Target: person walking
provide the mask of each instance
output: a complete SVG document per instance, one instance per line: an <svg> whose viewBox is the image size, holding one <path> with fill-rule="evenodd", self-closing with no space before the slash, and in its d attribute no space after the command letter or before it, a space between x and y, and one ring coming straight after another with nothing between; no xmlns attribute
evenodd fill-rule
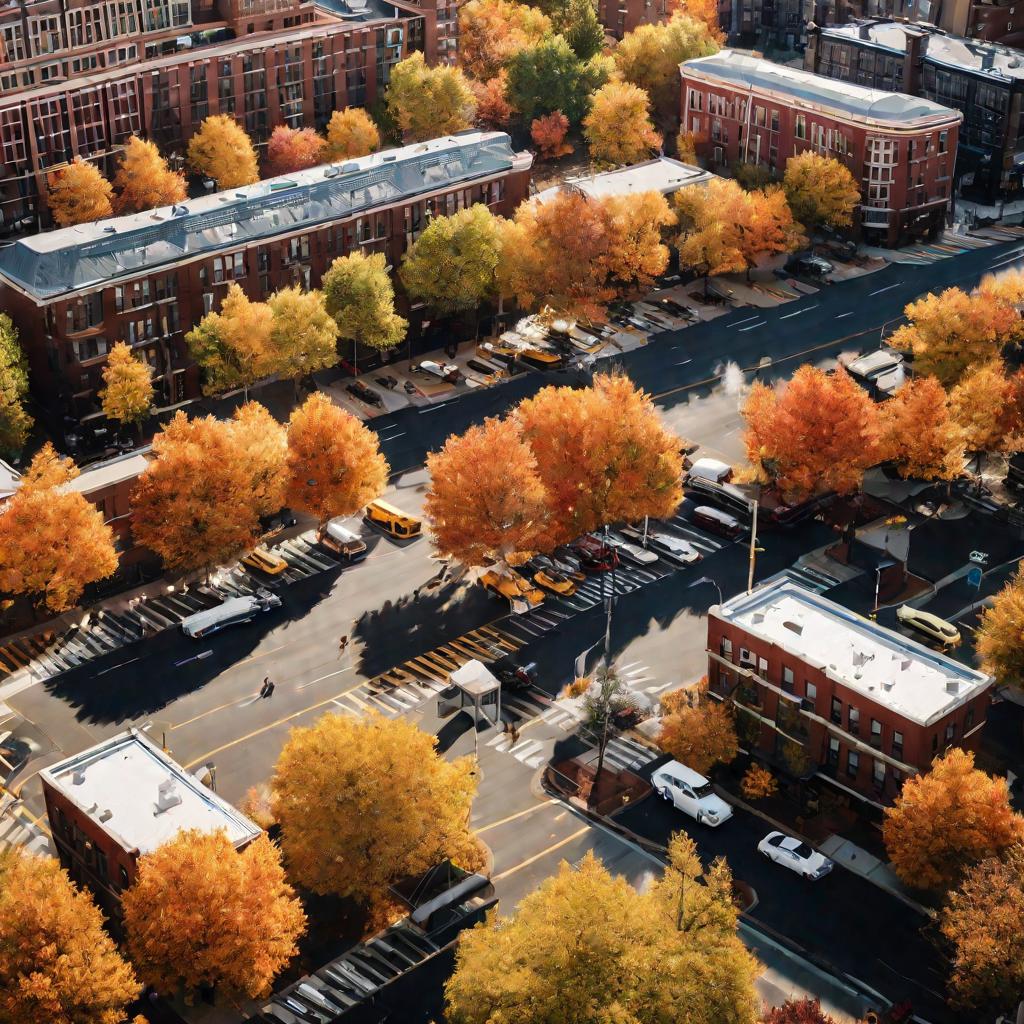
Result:
<svg viewBox="0 0 1024 1024"><path fill-rule="evenodd" d="M275 688L275 685L268 676L264 678L259 694L260 698L269 698L272 694Z"/></svg>
<svg viewBox="0 0 1024 1024"><path fill-rule="evenodd" d="M346 635L342 635L339 641L339 653L344 653L349 643L349 638L347 634Z"/></svg>

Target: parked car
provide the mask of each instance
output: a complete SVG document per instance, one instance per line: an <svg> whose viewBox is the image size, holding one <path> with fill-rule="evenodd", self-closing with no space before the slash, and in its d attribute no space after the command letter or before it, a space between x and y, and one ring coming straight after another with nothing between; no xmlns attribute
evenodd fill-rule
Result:
<svg viewBox="0 0 1024 1024"><path fill-rule="evenodd" d="M618 555L613 547L594 537L585 535L570 545L572 552L576 554L583 569L590 572L611 570L619 564Z"/></svg>
<svg viewBox="0 0 1024 1024"><path fill-rule="evenodd" d="M265 588L259 588L256 594L229 598L219 605L196 613L183 619L180 624L183 633L192 638L201 639L231 625L249 622L259 613L281 606L281 598Z"/></svg>
<svg viewBox="0 0 1024 1024"><path fill-rule="evenodd" d="M708 477L690 474L685 481L685 489L699 501L716 506L741 519L749 519L752 511L752 499L737 487L729 483L716 482Z"/></svg>
<svg viewBox="0 0 1024 1024"><path fill-rule="evenodd" d="M660 297L647 300L648 303L655 306L673 316L690 321L694 321L698 319L698 315L695 310L670 298Z"/></svg>
<svg viewBox="0 0 1024 1024"><path fill-rule="evenodd" d="M323 530L318 533L317 538L319 544L338 555L345 561L352 562L360 560L367 555L367 545L358 534L344 523L344 517L337 517L327 522Z"/></svg>
<svg viewBox="0 0 1024 1024"><path fill-rule="evenodd" d="M789 272L823 279L835 271L834 265L822 257L811 253L803 253L792 256L785 265L785 269Z"/></svg>
<svg viewBox="0 0 1024 1024"><path fill-rule="evenodd" d="M647 533L647 544L669 560L682 565L691 565L701 560L703 556L689 541L675 535L649 527ZM643 527L626 526L622 528L622 533L631 538L643 541Z"/></svg>
<svg viewBox="0 0 1024 1024"><path fill-rule="evenodd" d="M738 540L746 534L748 528L732 515L719 509L706 506L698 506L690 513L690 522L710 532L731 540Z"/></svg>
<svg viewBox="0 0 1024 1024"><path fill-rule="evenodd" d="M833 861L814 850L805 842L778 831L773 831L764 837L758 845L758 851L767 858L797 873L810 880L817 880L828 874L834 867Z"/></svg>
<svg viewBox="0 0 1024 1024"><path fill-rule="evenodd" d="M621 558L639 565L649 565L658 562L658 555L654 552L628 540L623 536L615 531L608 531L604 536L608 544L614 548Z"/></svg>
<svg viewBox="0 0 1024 1024"><path fill-rule="evenodd" d="M576 583L565 575L552 568L544 568L534 573L533 581L542 588L563 596L572 596L576 591L577 587Z"/></svg>
<svg viewBox="0 0 1024 1024"><path fill-rule="evenodd" d="M732 817L733 811L731 806L714 793L711 783L698 773L677 761L671 760L653 773L651 779L652 786L657 793L679 810L695 819L698 823L716 827Z"/></svg>
<svg viewBox="0 0 1024 1024"><path fill-rule="evenodd" d="M479 581L483 588L496 596L503 597L510 601L524 601L532 608L540 605L545 599L544 593L518 573L512 570L502 573L495 570L489 570L480 577Z"/></svg>
<svg viewBox="0 0 1024 1024"><path fill-rule="evenodd" d="M491 664L490 670L499 680L504 688L513 691L527 690L536 685L538 677L538 665L534 662L521 664L511 656L506 656Z"/></svg>
<svg viewBox="0 0 1024 1024"><path fill-rule="evenodd" d="M896 614L899 622L927 636L943 646L958 646L961 641L961 635L958 629L950 623L931 613L904 604L898 608Z"/></svg>
<svg viewBox="0 0 1024 1024"><path fill-rule="evenodd" d="M288 569L287 561L264 547L257 547L242 557L241 562L247 569L254 570L273 576L279 575Z"/></svg>
<svg viewBox="0 0 1024 1024"><path fill-rule="evenodd" d="M733 474L733 467L722 461L707 457L702 457L689 464L687 471L687 480L701 479L710 481L716 484L728 483L731 479Z"/></svg>
<svg viewBox="0 0 1024 1024"><path fill-rule="evenodd" d="M451 363L441 364L431 360L423 360L411 366L412 372L418 372L441 379L454 384L460 379L461 374L458 365Z"/></svg>
<svg viewBox="0 0 1024 1024"><path fill-rule="evenodd" d="M903 354L886 348L881 348L851 361L845 367L847 373L876 400L883 400L889 398L905 383L907 375L905 358Z"/></svg>
<svg viewBox="0 0 1024 1024"><path fill-rule="evenodd" d="M383 407L383 400L380 394L373 389L359 381L353 381L346 386L346 389L352 396L361 401L379 408Z"/></svg>

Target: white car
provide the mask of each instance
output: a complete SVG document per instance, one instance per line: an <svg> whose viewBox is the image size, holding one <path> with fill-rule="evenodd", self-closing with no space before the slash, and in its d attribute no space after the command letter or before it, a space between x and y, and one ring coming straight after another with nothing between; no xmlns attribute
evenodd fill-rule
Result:
<svg viewBox="0 0 1024 1024"><path fill-rule="evenodd" d="M811 880L818 880L833 870L834 862L816 851L803 841L778 831L773 831L764 837L758 845L758 851L771 860Z"/></svg>
<svg viewBox="0 0 1024 1024"><path fill-rule="evenodd" d="M647 541L648 545L655 548L666 557L673 561L683 565L689 565L700 561L703 556L689 541L675 535L649 528L647 534ZM622 533L630 538L642 540L643 536L643 528L630 526L622 528Z"/></svg>
<svg viewBox="0 0 1024 1024"><path fill-rule="evenodd" d="M449 382L456 382L460 376L460 371L458 366L452 363L440 364L431 360L424 360L412 366L412 371L423 373L440 378Z"/></svg>
<svg viewBox="0 0 1024 1024"><path fill-rule="evenodd" d="M611 531L602 537L613 547L618 551L621 557L640 565L648 565L658 562L658 554L628 540L619 533Z"/></svg>
<svg viewBox="0 0 1024 1024"><path fill-rule="evenodd" d="M656 792L676 808L694 818L698 823L716 827L732 817L733 811L731 806L714 793L711 783L701 775L674 759L652 773L651 783Z"/></svg>

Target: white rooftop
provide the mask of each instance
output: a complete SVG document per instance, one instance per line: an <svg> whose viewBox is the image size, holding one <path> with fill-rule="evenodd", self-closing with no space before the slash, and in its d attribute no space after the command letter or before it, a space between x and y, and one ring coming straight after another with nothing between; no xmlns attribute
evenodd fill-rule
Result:
<svg viewBox="0 0 1024 1024"><path fill-rule="evenodd" d="M141 475L150 462L149 453L151 448L147 446L137 451L124 454L83 469L78 476L68 484L68 489L88 495L108 486L135 479Z"/></svg>
<svg viewBox="0 0 1024 1024"><path fill-rule="evenodd" d="M926 726L982 692L991 684L991 677L953 660L785 579L768 583L749 594L741 594L720 605L719 616L806 663L819 667L828 677L915 722Z"/></svg>
<svg viewBox="0 0 1024 1024"><path fill-rule="evenodd" d="M472 659L449 674L450 683L458 686L466 693L473 696L484 696L500 688L499 681L482 662L476 659Z"/></svg>
<svg viewBox="0 0 1024 1024"><path fill-rule="evenodd" d="M237 848L260 836L261 829L181 767L138 730L131 729L42 771L43 780L67 798L130 851L135 849L141 855L151 852L184 830L223 831Z"/></svg>
<svg viewBox="0 0 1024 1024"><path fill-rule="evenodd" d="M703 184L715 177L712 173L669 157L661 156L644 162L600 173L568 178L563 184L579 189L592 198L619 195L637 194L652 191L668 195L690 185ZM560 185L539 192L535 198L543 202L553 197L560 189Z"/></svg>

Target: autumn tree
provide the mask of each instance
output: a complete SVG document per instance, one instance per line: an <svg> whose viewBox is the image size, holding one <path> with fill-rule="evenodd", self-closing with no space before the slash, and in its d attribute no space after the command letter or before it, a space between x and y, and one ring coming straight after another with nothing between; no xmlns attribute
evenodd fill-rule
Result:
<svg viewBox="0 0 1024 1024"><path fill-rule="evenodd" d="M125 145L113 183L118 195L114 203L118 213L139 211L181 203L187 198L187 189L184 175L171 170L166 161L161 157L156 144L133 135Z"/></svg>
<svg viewBox="0 0 1024 1024"><path fill-rule="evenodd" d="M363 108L349 107L342 110L333 112L327 126L326 135L326 155L331 160L347 160L362 157L374 152L380 148L380 134L378 128Z"/></svg>
<svg viewBox="0 0 1024 1024"><path fill-rule="evenodd" d="M996 595L991 605L982 611L981 624L976 637L976 647L985 671L993 674L1000 684L1013 686L1019 691L1024 690L1024 570L1018 568L1017 572Z"/></svg>
<svg viewBox="0 0 1024 1024"><path fill-rule="evenodd" d="M906 381L880 410L881 448L887 458L893 461L902 477L929 480L952 480L962 474L964 467L964 440L962 431L951 415L946 393L936 378L919 376Z"/></svg>
<svg viewBox="0 0 1024 1024"><path fill-rule="evenodd" d="M339 338L352 341L354 358L356 342L381 351L395 347L405 336L408 325L407 321L395 312L393 285L387 270L387 260L383 254L355 252L335 260L323 277L322 285L327 310L337 323Z"/></svg>
<svg viewBox="0 0 1024 1024"><path fill-rule="evenodd" d="M471 79L470 84L476 103L476 125L487 130L503 130L508 126L517 112L507 97L507 72L503 69L492 78L484 82Z"/></svg>
<svg viewBox="0 0 1024 1024"><path fill-rule="evenodd" d="M949 393L949 405L951 416L961 431L963 443L968 451L982 454L998 447L1003 437L1004 427L1003 410L1010 393L1010 383L1005 374L1005 368L1001 360L996 358L985 363L968 368Z"/></svg>
<svg viewBox="0 0 1024 1024"><path fill-rule="evenodd" d="M113 212L112 199L113 192L111 184L107 181L94 164L77 157L65 167L52 173L48 180L48 205L54 221L62 227L94 221L111 216Z"/></svg>
<svg viewBox="0 0 1024 1024"><path fill-rule="evenodd" d="M681 501L681 440L664 427L649 396L622 374L597 374L590 388L547 387L520 404L517 413L525 440L532 446L541 480L547 490L551 514L546 537L549 545L561 544L613 522L635 522L647 515L657 518L672 514Z"/></svg>
<svg viewBox="0 0 1024 1024"><path fill-rule="evenodd" d="M58 455L49 441L34 458L0 517L0 592L39 595L40 603L53 612L64 612L78 602L86 585L107 577L117 569L118 560L113 544L113 535L101 512L80 493L66 486L80 474L73 462Z"/></svg>
<svg viewBox="0 0 1024 1024"><path fill-rule="evenodd" d="M526 122L558 110L565 115L571 125L578 125L587 112L590 93L602 86L608 78L607 67L597 58L582 62L565 39L559 35L549 35L533 45L519 49L508 63L508 97Z"/></svg>
<svg viewBox="0 0 1024 1024"><path fill-rule="evenodd" d="M824 156L810 149L787 159L783 183L783 188L794 217L807 229L823 226L837 228L851 226L853 211L861 200L861 193L856 181L847 167L836 159Z"/></svg>
<svg viewBox="0 0 1024 1024"><path fill-rule="evenodd" d="M1005 778L989 776L974 767L974 753L953 748L934 760L930 771L908 778L893 806L885 810L883 837L892 866L901 880L910 886L923 889L946 889L956 884L967 869L987 857L1000 855L1009 847L1024 840L1024 818L1012 810Z"/></svg>
<svg viewBox="0 0 1024 1024"><path fill-rule="evenodd" d="M588 142L591 157L600 168L640 162L661 145L662 137L654 129L649 117L650 102L646 93L636 86L625 82L609 82L592 95L590 112L583 121L585 136Z"/></svg>
<svg viewBox="0 0 1024 1024"><path fill-rule="evenodd" d="M21 348L17 329L8 314L0 313L0 452L15 453L21 450L27 439L34 422L32 417L26 412L25 405L29 383L27 361Z"/></svg>
<svg viewBox="0 0 1024 1024"><path fill-rule="evenodd" d="M670 845L670 863L663 879L641 894L624 878L611 874L591 852L574 867L563 861L556 873L520 901L514 917L491 915L483 925L462 934L456 953L456 968L445 988L448 1020L455 1024L490 1024L499 1020L533 1024L567 1021L661 1022L679 1019L679 1006L686 1006L686 1020L754 1024L760 1007L753 985L760 968L736 936L736 911L732 904L731 875L721 860L704 873L692 844L677 834Z"/></svg>
<svg viewBox="0 0 1024 1024"><path fill-rule="evenodd" d="M495 274L500 255L502 237L500 224L485 205L476 204L451 215L434 217L406 253L400 269L400 278L407 293L441 315L449 315L475 310L495 293Z"/></svg>
<svg viewBox="0 0 1024 1024"><path fill-rule="evenodd" d="M454 133L471 126L475 115L475 99L467 80L460 69L445 65L427 66L421 52L415 52L393 67L387 92L388 109L401 130L410 141L420 141Z"/></svg>
<svg viewBox="0 0 1024 1024"><path fill-rule="evenodd" d="M111 348L103 374L104 388L98 393L105 417L123 424L140 424L150 412L154 393L152 381L152 371L149 365L134 356L129 346L119 341Z"/></svg>
<svg viewBox="0 0 1024 1024"><path fill-rule="evenodd" d="M706 697L706 682L696 702L691 702L682 694L674 700L662 699L663 714L661 730L657 744L667 753L699 773L706 774L715 764L731 762L739 752L733 712L729 705Z"/></svg>
<svg viewBox="0 0 1024 1024"><path fill-rule="evenodd" d="M286 175L315 166L324 160L325 140L313 128L293 128L286 125L278 125L273 130L267 144L266 161L268 176Z"/></svg>
<svg viewBox="0 0 1024 1024"><path fill-rule="evenodd" d="M226 190L251 184L259 180L257 156L250 138L234 118L228 115L213 115L206 118L188 143L188 161L194 171L215 181L218 189Z"/></svg>
<svg viewBox="0 0 1024 1024"><path fill-rule="evenodd" d="M742 411L746 426L744 437L747 457L759 482L773 486L789 499L799 500L831 490L844 495L860 489L865 471L875 465L882 455L879 415L875 404L841 367L832 376L806 363L781 390L774 390L759 382L754 383Z"/></svg>
<svg viewBox="0 0 1024 1024"><path fill-rule="evenodd" d="M103 917L88 893L74 884L55 858L34 855L16 847L0 856L0 1024L122 1024L127 1005L135 999L140 987L129 964L121 956L104 927Z"/></svg>
<svg viewBox="0 0 1024 1024"><path fill-rule="evenodd" d="M610 245L603 262L609 273L613 285L620 296L646 294L654 285L655 279L666 271L671 254L663 241L666 230L676 224L677 220L664 195L654 191L626 195L609 195L603 199L602 205L610 239Z"/></svg>
<svg viewBox="0 0 1024 1024"><path fill-rule="evenodd" d="M1019 844L1008 849L1003 857L991 857L968 869L960 886L951 893L941 916L941 932L952 947L949 983L954 1002L960 1007L998 1011L1016 1006L1024 989L1024 897L1024 846Z"/></svg>
<svg viewBox="0 0 1024 1024"><path fill-rule="evenodd" d="M569 121L561 111L556 110L548 114L534 119L531 123L531 138L535 145L539 148L541 157L545 159L556 159L574 152L574 147L565 141L569 128Z"/></svg>
<svg viewBox="0 0 1024 1024"><path fill-rule="evenodd" d="M354 514L383 493L390 467L379 449L378 436L349 412L333 404L325 394L314 393L290 417L287 436L288 504L315 516L322 527L330 518Z"/></svg>
<svg viewBox="0 0 1024 1024"><path fill-rule="evenodd" d="M303 291L298 285L281 289L271 295L267 302L272 318L270 341L274 369L281 377L299 379L336 364L338 360L337 345L338 325L327 310L323 293L319 291Z"/></svg>
<svg viewBox="0 0 1024 1024"><path fill-rule="evenodd" d="M259 517L283 502L285 445L283 430L251 409L223 422L211 416L189 420L181 410L152 441L153 458L140 476L132 496L132 529L136 540L158 554L171 571L188 572L222 564L254 546L260 533Z"/></svg>
<svg viewBox="0 0 1024 1024"><path fill-rule="evenodd" d="M805 997L801 999L790 999L778 1006L773 1007L762 1017L762 1024L837 1024L834 1018L823 1011L818 998Z"/></svg>
<svg viewBox="0 0 1024 1024"><path fill-rule="evenodd" d="M685 61L718 52L718 41L706 23L678 10L668 21L655 24L643 24L626 34L615 49L613 55L617 69L624 79L644 90L650 98L660 124L667 126L678 121L679 91L679 65Z"/></svg>
<svg viewBox="0 0 1024 1024"><path fill-rule="evenodd" d="M424 507L439 553L471 567L507 560L512 553L533 551L547 524L546 491L540 479L534 454L522 435L517 419L500 420L488 417L483 424L470 427L462 436L450 435L441 451L428 454L427 465L431 480Z"/></svg>
<svg viewBox="0 0 1024 1024"><path fill-rule="evenodd" d="M564 0L553 13L552 20L554 31L563 37L580 60L586 62L602 53L605 45L605 30L598 17L596 5L593 0Z"/></svg>
<svg viewBox="0 0 1024 1024"><path fill-rule="evenodd" d="M778 787L777 781L769 769L753 763L745 773L741 781L741 791L745 799L750 800L764 799L777 793Z"/></svg>
<svg viewBox="0 0 1024 1024"><path fill-rule="evenodd" d="M551 31L551 20L535 7L506 0L470 0L459 9L459 63L466 73L481 82L492 80L517 51L536 44Z"/></svg>
<svg viewBox="0 0 1024 1024"><path fill-rule="evenodd" d="M284 875L278 851L263 834L238 852L223 829L212 833L193 830L182 832L139 859L137 879L122 897L127 948L143 981L166 992L214 987L228 998L253 998L268 995L273 980L297 952L297 941L305 929L305 913Z"/></svg>
<svg viewBox="0 0 1024 1024"><path fill-rule="evenodd" d="M667 9L670 15L678 11L703 24L707 30L711 39L718 45L722 45L725 41L726 37L720 26L719 8L717 0L668 0Z"/></svg>
<svg viewBox="0 0 1024 1024"><path fill-rule="evenodd" d="M279 757L272 783L276 813L282 829L281 843L290 875L302 886L320 894L331 893L373 906L388 901L388 886L396 879L422 873L447 858L468 871L482 866L482 848L468 828L470 806L478 784L471 757L447 761L436 752L437 739L404 719L388 719L375 715L359 720L343 715L326 714L310 727L293 729Z"/></svg>

